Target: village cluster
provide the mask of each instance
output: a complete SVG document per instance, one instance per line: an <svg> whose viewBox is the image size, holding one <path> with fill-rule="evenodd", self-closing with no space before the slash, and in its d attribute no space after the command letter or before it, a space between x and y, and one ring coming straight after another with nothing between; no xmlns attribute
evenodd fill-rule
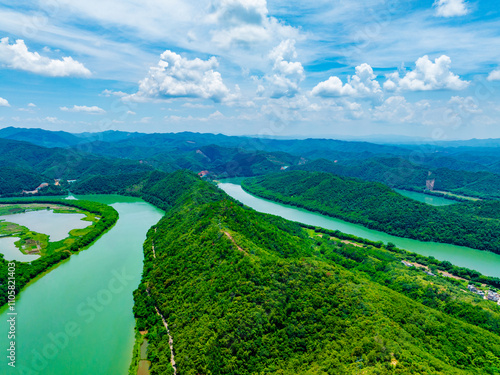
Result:
<svg viewBox="0 0 500 375"><path fill-rule="evenodd" d="M473 284L469 284L467 287L469 291L478 295L487 300L495 302L500 306L500 294L490 290L485 291L477 289ZM431 272L424 266L420 265L416 266L415 264L402 260L401 263L403 263L406 267L410 267L423 268L425 273L431 276L437 276ZM442 276L449 277L454 277L448 273L443 272ZM461 278L455 277L456 279L466 280Z"/></svg>
<svg viewBox="0 0 500 375"><path fill-rule="evenodd" d="M470 284L469 284L467 288L470 291L481 296L485 299L493 301L500 305L500 296L499 294L495 292L490 290L486 291L484 291L477 289L474 285Z"/></svg>

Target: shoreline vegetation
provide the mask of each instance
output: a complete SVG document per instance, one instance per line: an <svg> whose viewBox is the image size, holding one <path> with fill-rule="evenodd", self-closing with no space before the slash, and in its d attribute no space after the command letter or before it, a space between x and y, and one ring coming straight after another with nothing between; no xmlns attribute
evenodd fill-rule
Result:
<svg viewBox="0 0 500 375"><path fill-rule="evenodd" d="M500 253L500 239L497 235L500 231L500 202L492 201L463 202L448 206L434 207L400 195L381 183L367 182L352 178L342 177L326 172L287 171L280 173L246 179L241 184L242 188L249 193L265 199L306 209L310 211L337 218L396 236L416 239L422 241L447 243Z"/></svg>
<svg viewBox="0 0 500 375"><path fill-rule="evenodd" d="M150 361L149 375L174 374L170 356L175 352L176 369L182 374L213 373L226 374L263 372L289 374L303 373L314 367L318 373L354 374L364 370L373 373L388 371L403 374L426 372L437 374L494 374L500 370L500 313L497 306L466 290L469 282L479 287L499 288L500 280L486 277L477 272L399 249L390 243L375 242L339 232L292 222L276 216L259 213L242 205L212 184L187 171L170 173L152 172L130 186L110 180L106 189L121 186L111 192L139 197L165 211L165 216L149 230L143 246L144 254L143 276L134 294L135 340L129 374L137 375L140 363ZM403 260L427 267L438 276L432 276L414 267L404 266ZM440 276L440 271L463 277L467 281ZM145 339L148 343L146 360L141 349ZM83 201L64 201L70 205ZM169 349L172 337L176 345ZM164 328L167 322L171 332Z"/></svg>
<svg viewBox="0 0 500 375"><path fill-rule="evenodd" d="M144 268L142 282L134 293L134 314L136 318L136 332L143 331L149 343L148 358L151 362L150 374L174 374L174 369L170 363L169 336L157 313L161 312L171 328L178 371L185 374L210 373L229 374L235 373L248 374L258 371L287 374L298 373L314 368L320 373L354 374L360 371L395 371L401 374L424 372L439 374L495 374L500 368L500 313L495 305L464 291L466 281L428 274L401 264L403 259L427 266L432 270L446 270L464 275L471 270L452 268L451 264L401 250L392 245L368 241L338 232L302 225L246 208L209 183L188 172L177 172L155 180L154 186L142 185L152 203L167 211L165 217L149 230L144 245ZM136 374L138 350L136 346L129 374ZM482 277L472 271L471 278ZM141 189L136 191L140 196L146 193ZM179 182L184 189L175 188Z"/></svg>
<svg viewBox="0 0 500 375"><path fill-rule="evenodd" d="M48 271L54 266L67 259L73 254L89 247L98 238L115 224L118 219L118 212L113 208L104 204L87 201L56 199L45 199L35 198L19 200L14 199L1 201L0 205L25 205L34 204L57 205L73 208L89 213L95 217L98 216L99 220L95 221L83 231L80 229L72 233L81 235L77 236L71 236L63 240L55 242L49 242L46 248L46 253L39 258L30 262L12 261L8 261L4 259L3 254L0 254L0 309L7 301L7 277L8 263L16 263L16 295L32 280ZM87 214L87 218L91 217Z"/></svg>
<svg viewBox="0 0 500 375"><path fill-rule="evenodd" d="M38 254L41 256L48 255L61 250L69 246L78 238L86 234L91 230L89 227L78 229L78 228L70 230L69 236L61 241L49 241L49 237L47 234L34 231L30 228L4 220L0 222L0 229L1 237L17 237L20 239L15 242L16 247L22 254ZM35 203L27 204L11 204L0 202L0 220L4 219L4 215L16 214L33 211L50 210L55 213L73 214L72 213L86 215L81 220L89 222L89 226L101 219L99 215L73 207L60 205Z"/></svg>

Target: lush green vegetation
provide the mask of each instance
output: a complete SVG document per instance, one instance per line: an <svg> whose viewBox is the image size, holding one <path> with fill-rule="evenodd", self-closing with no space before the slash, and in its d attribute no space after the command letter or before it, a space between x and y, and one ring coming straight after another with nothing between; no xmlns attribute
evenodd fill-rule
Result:
<svg viewBox="0 0 500 375"><path fill-rule="evenodd" d="M448 261L440 261L431 256L429 257L397 248L396 245L390 242L386 245L381 241L373 241L335 230L331 230L312 226L300 223L303 228L312 230L323 235L328 236L341 240L345 240L344 243L355 243L364 247L370 247L379 249L384 248L390 252L402 255L402 259L406 259L424 265L437 272L441 271L445 271L453 275L464 279L476 284L485 285L495 288L500 288L500 278L483 275L478 271L463 267L456 266Z"/></svg>
<svg viewBox="0 0 500 375"><path fill-rule="evenodd" d="M247 374L256 373L289 374L427 373L432 374L493 374L500 371L500 337L492 332L498 332L498 313L483 303L471 304L462 298L453 307L453 294L461 287L440 276L433 279L401 265L402 253L369 245L365 248L343 243L334 238L319 237L298 225L275 216L261 214L241 206L208 183L196 182L163 206L170 207L165 217L149 231L144 247L145 261L143 280L134 295L138 330L148 329L149 358L152 362L152 374L172 374L167 334L156 312L156 306L168 322L173 338L178 371L182 374ZM174 174L159 181L155 189L158 199L181 179L192 180L190 174ZM476 312L475 317L469 317L469 312Z"/></svg>
<svg viewBox="0 0 500 375"><path fill-rule="evenodd" d="M456 170L445 168L435 168L413 163L404 158L398 157L376 157L364 160L344 160L337 163L326 159L315 160L303 165L291 167L291 169L311 171L318 171L332 173L342 176L359 178L366 181L374 181L381 182L391 187L419 191L425 191L427 180L435 180L434 190L445 191L461 195L483 198L500 199L500 175L485 171L478 171Z"/></svg>
<svg viewBox="0 0 500 375"><path fill-rule="evenodd" d="M81 179L93 176L102 176L151 171L152 167L144 163L136 161L106 158L93 155L77 150L55 148L51 149L37 146L29 143L10 140L0 139L0 195L14 194L18 195L24 190L30 190L34 189L44 182L50 184L50 187L40 193L47 195L59 194L67 188L66 179ZM55 179L61 179L63 186L55 186Z"/></svg>
<svg viewBox="0 0 500 375"><path fill-rule="evenodd" d="M393 235L427 241L450 243L500 253L500 220L489 215L480 216L481 212L500 210L500 202L485 203L480 201L440 207L435 207L406 198L380 183L363 182L359 180L337 176L330 173L297 171L281 173L254 178L243 181L242 187L251 193L272 200L301 207L330 216L361 224L369 228L379 230ZM471 206L478 209L469 210ZM458 209L462 214L457 214Z"/></svg>
<svg viewBox="0 0 500 375"><path fill-rule="evenodd" d="M7 293L8 263L16 263L16 294L31 280L49 269L56 264L63 260L68 258L72 253L77 252L88 246L105 231L115 224L118 218L118 214L116 210L110 206L99 203L86 201L71 201L59 199L33 199L31 200L10 200L0 202L3 204L19 204L38 203L62 205L76 208L99 216L101 218L90 227L80 236L72 236L69 242L64 240L49 244L49 253L29 263L16 261L8 261L4 259L3 254L0 254L0 306L7 302Z"/></svg>
<svg viewBox="0 0 500 375"><path fill-rule="evenodd" d="M15 176L0 182L0 194L17 194L23 189L32 189L42 182L50 182L55 178L83 180L94 177L97 182L101 176L138 173L154 169L170 172L181 169L188 169L194 171L209 170L215 177L255 176L279 171L283 166L316 171L324 171L370 181L378 181L393 187L421 191L425 189L427 179L435 179L435 190L482 198L500 198L500 154L493 145L499 140L484 145L472 142L466 147L449 147L445 144L437 146L383 145L365 142L351 142L328 139L291 140L224 136L220 134L179 133L173 134L145 134L108 131L101 133L74 134L36 129L5 128L0 131L0 152L7 158L0 157L0 168L7 167L12 169L5 174ZM61 189L43 191L44 195L60 193ZM31 179L17 175L23 172L34 174Z"/></svg>

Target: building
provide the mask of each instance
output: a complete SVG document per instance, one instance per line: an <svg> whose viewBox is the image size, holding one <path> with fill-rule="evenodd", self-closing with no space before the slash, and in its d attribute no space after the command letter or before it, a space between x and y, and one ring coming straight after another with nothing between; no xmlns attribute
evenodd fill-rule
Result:
<svg viewBox="0 0 500 375"><path fill-rule="evenodd" d="M469 291L473 292L474 293L478 293L478 289L474 286L475 285L469 284L467 287Z"/></svg>
<svg viewBox="0 0 500 375"><path fill-rule="evenodd" d="M490 290L488 290L485 296L485 298L492 301L497 302L500 300L500 296L499 294L494 292Z"/></svg>

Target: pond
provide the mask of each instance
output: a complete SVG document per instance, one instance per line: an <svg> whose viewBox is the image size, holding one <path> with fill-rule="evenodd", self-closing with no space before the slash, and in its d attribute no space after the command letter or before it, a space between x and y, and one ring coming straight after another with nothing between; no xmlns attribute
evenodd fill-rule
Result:
<svg viewBox="0 0 500 375"><path fill-rule="evenodd" d="M56 213L51 210L39 210L35 211L30 211L22 213L9 215L4 215L0 216L0 220L18 224L25 227L34 232L46 234L50 236L49 240L52 242L59 241L68 237L69 233L72 229L82 229L92 224L92 221L85 221L81 219L87 217L83 214L73 213Z"/></svg>
<svg viewBox="0 0 500 375"><path fill-rule="evenodd" d="M133 291L138 287L143 267L143 244L148 229L162 218L162 211L137 198L114 196L87 196L83 198L109 204L119 212L119 219L115 225L86 250L74 255L42 277L35 280L22 291L16 301L17 322L16 344L17 360L15 370L6 365L6 355L0 365L0 374L61 375L87 375L91 374L126 375L131 361L134 341ZM7 313L5 309L0 315L0 342L3 350L7 349Z"/></svg>

